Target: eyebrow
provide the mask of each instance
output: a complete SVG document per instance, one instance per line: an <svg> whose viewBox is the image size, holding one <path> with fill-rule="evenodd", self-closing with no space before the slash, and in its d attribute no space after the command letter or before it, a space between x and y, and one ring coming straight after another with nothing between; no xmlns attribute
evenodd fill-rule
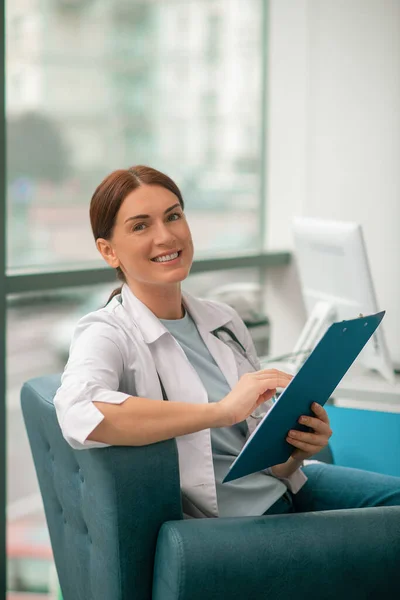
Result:
<svg viewBox="0 0 400 600"><path fill-rule="evenodd" d="M137 219L144 219L151 218L150 215L142 214L134 216L132 216L127 218L124 223L126 223L129 221ZM168 208L164 211L164 215L168 213L174 209L178 207L182 208L179 202Z"/></svg>

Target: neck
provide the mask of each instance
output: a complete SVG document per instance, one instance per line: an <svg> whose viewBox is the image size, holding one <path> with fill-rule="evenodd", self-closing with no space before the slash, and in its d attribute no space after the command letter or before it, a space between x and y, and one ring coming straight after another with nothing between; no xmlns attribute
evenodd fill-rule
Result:
<svg viewBox="0 0 400 600"><path fill-rule="evenodd" d="M159 319L174 320L183 318L185 312L183 306L181 288L180 282L175 284L155 286L157 285L144 286L135 282L128 282L129 287L135 296L153 312Z"/></svg>

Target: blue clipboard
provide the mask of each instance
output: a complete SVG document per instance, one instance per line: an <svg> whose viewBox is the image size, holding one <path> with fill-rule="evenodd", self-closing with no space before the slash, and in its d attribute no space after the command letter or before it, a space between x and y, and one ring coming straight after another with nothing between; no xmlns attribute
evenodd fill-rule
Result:
<svg viewBox="0 0 400 600"><path fill-rule="evenodd" d="M285 439L290 428L308 432L308 428L298 423L298 418L302 415L315 416L310 407L313 401L323 406L384 318L385 310L376 314L332 324L290 383L247 441L241 452L231 466L222 483L228 482L275 465L286 462L295 449Z"/></svg>

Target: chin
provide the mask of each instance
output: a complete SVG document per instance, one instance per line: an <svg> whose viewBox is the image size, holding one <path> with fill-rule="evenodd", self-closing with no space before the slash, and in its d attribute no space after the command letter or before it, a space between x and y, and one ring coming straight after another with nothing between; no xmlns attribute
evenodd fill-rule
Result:
<svg viewBox="0 0 400 600"><path fill-rule="evenodd" d="M166 273L163 278L159 278L166 282L171 283L176 283L180 282L184 280L188 277L190 271L191 270L186 267L180 267L175 270L175 271L170 273Z"/></svg>
<svg viewBox="0 0 400 600"><path fill-rule="evenodd" d="M181 269L179 273L170 274L170 276L165 278L165 282L166 281L170 283L177 283L183 281L188 277L189 273L190 272L186 269Z"/></svg>

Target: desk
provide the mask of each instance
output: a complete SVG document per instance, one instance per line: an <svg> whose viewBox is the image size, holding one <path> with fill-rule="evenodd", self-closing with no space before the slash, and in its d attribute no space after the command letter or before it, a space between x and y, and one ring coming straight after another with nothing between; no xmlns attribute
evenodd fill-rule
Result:
<svg viewBox="0 0 400 600"><path fill-rule="evenodd" d="M396 373L395 383L391 384L384 380L379 373L367 370L355 363L344 377L334 393L335 405L363 408L370 410L376 410L394 412L400 412L400 375Z"/></svg>

